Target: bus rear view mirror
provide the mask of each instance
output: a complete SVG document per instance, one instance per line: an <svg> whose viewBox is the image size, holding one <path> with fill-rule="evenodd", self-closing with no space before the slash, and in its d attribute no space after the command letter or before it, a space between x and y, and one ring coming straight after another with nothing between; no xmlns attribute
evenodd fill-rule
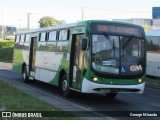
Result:
<svg viewBox="0 0 160 120"><path fill-rule="evenodd" d="M84 38L82 40L81 48L82 50L86 50L87 46L87 40L88 39Z"/></svg>

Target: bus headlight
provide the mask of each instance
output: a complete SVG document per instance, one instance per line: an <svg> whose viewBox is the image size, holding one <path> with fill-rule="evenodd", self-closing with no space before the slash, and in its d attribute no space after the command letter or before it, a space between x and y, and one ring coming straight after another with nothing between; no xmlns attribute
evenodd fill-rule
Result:
<svg viewBox="0 0 160 120"><path fill-rule="evenodd" d="M94 82L98 81L98 79L99 78L95 77L93 79Z"/></svg>
<svg viewBox="0 0 160 120"><path fill-rule="evenodd" d="M138 79L138 83L142 83L143 80L142 79Z"/></svg>

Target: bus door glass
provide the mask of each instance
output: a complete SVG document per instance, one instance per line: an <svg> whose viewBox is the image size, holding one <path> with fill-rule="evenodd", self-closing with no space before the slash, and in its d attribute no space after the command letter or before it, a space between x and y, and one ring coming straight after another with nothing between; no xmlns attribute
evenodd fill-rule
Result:
<svg viewBox="0 0 160 120"><path fill-rule="evenodd" d="M72 50L74 51L72 56L73 62L73 69L72 67L73 71L73 77L72 81L75 83L77 83L77 86L75 87L78 87L78 84L81 80L81 75L83 64L82 60L83 62L83 54L81 48L82 38L83 40L84 36L83 34L78 34L80 35L75 35L73 40L74 42L73 41L73 46L74 46Z"/></svg>
<svg viewBox="0 0 160 120"><path fill-rule="evenodd" d="M37 39L38 41L37 37L32 37L31 39L30 48L29 61L29 71L36 72L35 71L35 61L36 53L37 43ZM29 72L29 73L30 73L31 72Z"/></svg>

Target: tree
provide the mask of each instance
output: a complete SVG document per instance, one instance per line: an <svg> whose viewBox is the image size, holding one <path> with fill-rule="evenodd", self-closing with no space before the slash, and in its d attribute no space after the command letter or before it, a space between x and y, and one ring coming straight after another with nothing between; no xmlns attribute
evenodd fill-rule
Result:
<svg viewBox="0 0 160 120"><path fill-rule="evenodd" d="M46 27L58 24L62 24L66 22L62 20L57 20L49 16L44 16L46 17L42 17L38 22L40 25L40 27Z"/></svg>

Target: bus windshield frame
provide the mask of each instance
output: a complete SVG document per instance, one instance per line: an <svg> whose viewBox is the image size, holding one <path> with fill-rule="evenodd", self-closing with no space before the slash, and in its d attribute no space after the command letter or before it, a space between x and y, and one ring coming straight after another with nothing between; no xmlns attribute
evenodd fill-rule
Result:
<svg viewBox="0 0 160 120"><path fill-rule="evenodd" d="M103 76L115 78L127 78L129 77L134 78L139 77L144 75L145 71L145 67L146 61L145 63L146 58L145 51L145 40L144 33L143 29L137 27L121 25L118 24L114 25L98 23L94 23L92 24L91 25L91 54L91 68L94 72L96 74ZM130 31L126 32L124 32L128 30Z"/></svg>

